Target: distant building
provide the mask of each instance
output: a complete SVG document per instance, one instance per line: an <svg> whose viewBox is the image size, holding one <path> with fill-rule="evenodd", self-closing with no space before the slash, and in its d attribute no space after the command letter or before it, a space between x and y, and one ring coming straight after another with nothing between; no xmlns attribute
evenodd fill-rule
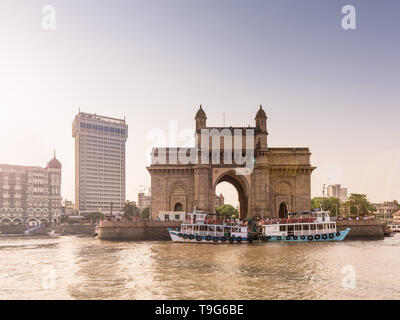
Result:
<svg viewBox="0 0 400 320"><path fill-rule="evenodd" d="M216 193L214 197L215 201L215 208L219 207L223 205L224 205L224 196L222 194L216 195Z"/></svg>
<svg viewBox="0 0 400 320"><path fill-rule="evenodd" d="M62 199L61 194L61 178L62 166L55 156L50 160L45 168L36 166L0 165L0 224L5 225L16 224L26 224L30 226L36 226L42 224L59 223L61 216Z"/></svg>
<svg viewBox="0 0 400 320"><path fill-rule="evenodd" d="M397 210L398 212L398 206L393 202L384 202L382 203L378 203L374 204L375 210L374 214L375 218L390 223L393 221L393 215Z"/></svg>
<svg viewBox="0 0 400 320"><path fill-rule="evenodd" d="M150 192L147 196L145 193L142 192L138 194L138 207L140 211L147 207L151 207L151 196Z"/></svg>
<svg viewBox="0 0 400 320"><path fill-rule="evenodd" d="M400 224L400 210L398 210L392 214L393 220L392 222L396 224Z"/></svg>
<svg viewBox="0 0 400 320"><path fill-rule="evenodd" d="M342 188L340 184L336 184L334 185L329 185L327 189L327 196L330 197L334 197L340 199L340 201L344 201L343 202L348 200L348 189L346 188Z"/></svg>
<svg viewBox="0 0 400 320"><path fill-rule="evenodd" d="M63 204L62 211L64 216L71 216L78 215L78 211L75 207L74 203L72 201L65 199Z"/></svg>
<svg viewBox="0 0 400 320"><path fill-rule="evenodd" d="M72 135L75 139L75 204L80 213L85 214L90 212L99 211L107 214L113 211L114 214L123 213L126 199L125 181L126 165L125 145L128 135L128 127L124 120L80 112L75 117L73 122Z"/></svg>

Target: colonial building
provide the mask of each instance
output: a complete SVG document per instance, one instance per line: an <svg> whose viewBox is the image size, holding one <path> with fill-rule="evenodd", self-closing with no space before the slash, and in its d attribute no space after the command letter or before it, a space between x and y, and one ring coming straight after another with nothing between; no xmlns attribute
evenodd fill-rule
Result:
<svg viewBox="0 0 400 320"><path fill-rule="evenodd" d="M224 205L224 197L221 192L219 195L215 194L215 208L217 208L223 205Z"/></svg>
<svg viewBox="0 0 400 320"><path fill-rule="evenodd" d="M374 204L375 210L374 214L375 218L390 223L393 221L393 215L397 210L398 212L398 207L396 203L392 202L385 202L381 203L378 203Z"/></svg>
<svg viewBox="0 0 400 320"><path fill-rule="evenodd" d="M76 116L73 122L72 135L75 139L75 205L81 214L97 211L108 213L123 213L125 204L126 194L126 182L125 178L126 172L126 160L125 147L128 134L128 127L125 122L125 119L119 119L80 112Z"/></svg>
<svg viewBox="0 0 400 320"><path fill-rule="evenodd" d="M269 217L273 218L286 216L288 211L305 211L310 210L311 189L311 173L316 168L310 165L310 150L306 148L289 147L283 148L273 148L268 146L267 115L261 106L256 114L254 127L207 127L206 123L207 117L201 105L195 117L196 125L196 144L194 148L153 148L151 165L147 168L151 176L152 204L152 215L155 219L159 212L181 210L189 212L195 207L210 213L215 212L215 194L216 186L222 182L231 183L237 190L239 197L239 209L241 218L259 216ZM215 133L217 145L212 142L210 149L204 150L202 140L205 131ZM243 162L231 160L241 156L247 157L249 153L254 167L250 171ZM235 138L231 140L218 135L230 136L237 136L237 132L242 132L237 140L241 144L238 151ZM182 161L184 155L196 155L188 161ZM217 157L221 161L209 161Z"/></svg>
<svg viewBox="0 0 400 320"><path fill-rule="evenodd" d="M35 226L41 224L60 223L62 202L61 191L61 174L62 168L61 164L56 158L54 153L54 158L50 160L45 168L33 166L0 165L0 222L2 225L19 224L27 224L31 226Z"/></svg>

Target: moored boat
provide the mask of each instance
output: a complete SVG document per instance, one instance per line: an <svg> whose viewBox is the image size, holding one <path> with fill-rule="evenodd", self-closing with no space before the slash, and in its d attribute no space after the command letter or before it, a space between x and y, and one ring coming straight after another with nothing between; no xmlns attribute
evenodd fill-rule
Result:
<svg viewBox="0 0 400 320"><path fill-rule="evenodd" d="M266 241L305 242L316 241L343 241L350 231L350 227L341 231L337 231L336 222L331 219L329 215L329 211L318 211L314 212L310 212L290 213L287 219L280 219L265 221L262 226L262 234L259 240Z"/></svg>
<svg viewBox="0 0 400 320"><path fill-rule="evenodd" d="M235 219L230 219L226 220L216 219L215 215L209 215L195 209L193 212L188 214L186 219L182 223L180 229L167 228L173 242L211 243L241 243L252 242L253 238L249 232L248 226L246 224Z"/></svg>

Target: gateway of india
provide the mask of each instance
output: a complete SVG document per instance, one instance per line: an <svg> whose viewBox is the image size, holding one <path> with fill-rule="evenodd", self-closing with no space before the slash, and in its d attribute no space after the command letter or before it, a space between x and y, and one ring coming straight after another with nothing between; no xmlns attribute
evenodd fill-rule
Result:
<svg viewBox="0 0 400 320"><path fill-rule="evenodd" d="M296 148L292 147L278 148L268 147L267 116L261 105L255 116L255 127L206 127L207 116L201 105L195 116L196 126L196 147L187 150L200 154L202 146L200 142L204 128L216 132L233 132L239 128L243 133L242 146L246 130L252 129L254 137L251 141L254 145L253 170L246 174L237 174L237 168L241 166L233 162L225 163L226 151L230 152L233 148L221 136L219 153L222 160L217 162L200 160L187 163L175 161L180 148L153 148L151 165L147 168L151 176L151 188L152 218L157 219L159 212L178 211L191 212L195 207L207 213L215 213L215 194L216 186L222 182L231 183L236 189L238 193L240 218L267 217L272 218L285 217L288 212L309 211L311 196L311 173L316 167L310 166L310 148ZM210 159L215 152L211 148L209 155ZM165 161L159 161L161 155L165 156Z"/></svg>

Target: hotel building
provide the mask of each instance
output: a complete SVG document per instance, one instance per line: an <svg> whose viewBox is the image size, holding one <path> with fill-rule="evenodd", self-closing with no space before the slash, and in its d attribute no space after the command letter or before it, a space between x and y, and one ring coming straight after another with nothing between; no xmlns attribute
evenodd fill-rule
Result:
<svg viewBox="0 0 400 320"><path fill-rule="evenodd" d="M92 212L115 213L122 213L124 210L126 195L125 185L126 161L125 146L128 135L128 127L125 120L79 112L75 117L73 122L72 135L75 139L75 204L81 214Z"/></svg>
<svg viewBox="0 0 400 320"><path fill-rule="evenodd" d="M60 223L62 202L61 191L61 172L62 168L61 164L55 157L49 162L45 168L36 166L24 166L0 164L0 225L11 225L26 224L30 226L36 226L40 224Z"/></svg>

